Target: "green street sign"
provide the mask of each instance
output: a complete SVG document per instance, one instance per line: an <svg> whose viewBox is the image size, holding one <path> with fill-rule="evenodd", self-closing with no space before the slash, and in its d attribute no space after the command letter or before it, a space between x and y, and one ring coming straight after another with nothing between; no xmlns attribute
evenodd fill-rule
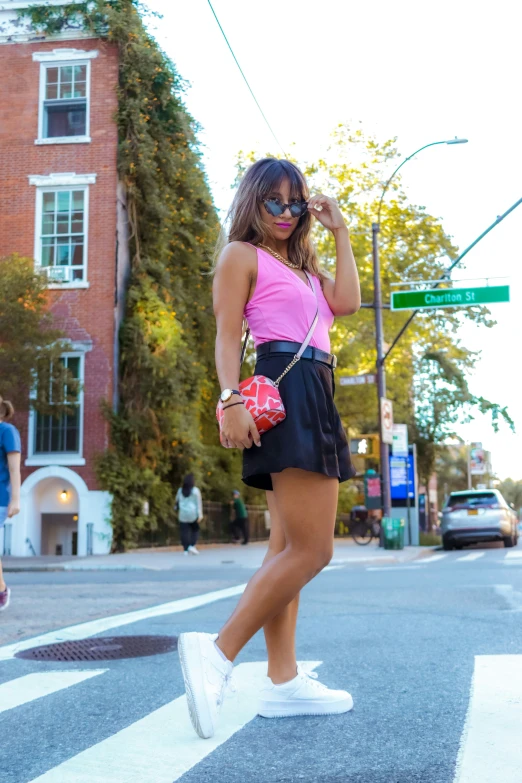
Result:
<svg viewBox="0 0 522 783"><path fill-rule="evenodd" d="M391 310L421 309L437 309L443 307L463 307L491 303L510 302L510 289L508 285L501 286L490 286L463 288L455 288L391 292Z"/></svg>

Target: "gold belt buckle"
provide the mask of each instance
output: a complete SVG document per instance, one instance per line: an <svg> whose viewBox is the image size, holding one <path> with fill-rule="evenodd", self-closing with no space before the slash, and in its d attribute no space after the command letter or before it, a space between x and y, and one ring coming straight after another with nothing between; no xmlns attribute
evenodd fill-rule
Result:
<svg viewBox="0 0 522 783"><path fill-rule="evenodd" d="M335 355L333 355L333 359L332 368L334 371L337 367L337 356Z"/></svg>

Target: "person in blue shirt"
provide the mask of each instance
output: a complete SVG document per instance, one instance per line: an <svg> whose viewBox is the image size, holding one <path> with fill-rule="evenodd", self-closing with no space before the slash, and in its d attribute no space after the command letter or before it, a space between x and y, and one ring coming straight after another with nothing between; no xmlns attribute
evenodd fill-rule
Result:
<svg viewBox="0 0 522 783"><path fill-rule="evenodd" d="M20 472L21 450L21 443L19 433L15 426L9 423L14 414L13 405L0 396L0 528L4 526L6 519L10 519L20 512L20 496L21 476ZM0 611L5 610L9 604L10 598L10 590L5 583L3 576L1 561L0 562Z"/></svg>

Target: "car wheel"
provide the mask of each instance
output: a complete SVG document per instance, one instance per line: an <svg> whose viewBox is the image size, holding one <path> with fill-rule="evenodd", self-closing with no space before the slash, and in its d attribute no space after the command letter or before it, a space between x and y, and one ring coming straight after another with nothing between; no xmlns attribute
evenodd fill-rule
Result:
<svg viewBox="0 0 522 783"><path fill-rule="evenodd" d="M443 539L443 549L446 551L450 551L454 548L452 543L448 540Z"/></svg>
<svg viewBox="0 0 522 783"><path fill-rule="evenodd" d="M512 547L515 545L513 536L507 536L503 538L504 546L504 547L509 548L507 547Z"/></svg>

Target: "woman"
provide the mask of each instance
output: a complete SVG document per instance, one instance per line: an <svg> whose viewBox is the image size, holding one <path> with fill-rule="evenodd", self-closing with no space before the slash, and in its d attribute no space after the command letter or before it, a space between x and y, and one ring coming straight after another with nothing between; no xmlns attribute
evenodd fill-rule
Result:
<svg viewBox="0 0 522 783"><path fill-rule="evenodd" d="M353 705L350 693L326 689L296 665L295 634L300 590L331 561L339 483L354 475L347 440L333 401L335 360L330 353L329 331L335 316L354 314L360 306L360 286L347 228L335 199L320 195L310 197L304 175L292 163L268 158L256 162L245 174L231 208L229 241L219 257L214 284L214 307L217 323L216 361L225 412L222 433L224 444L244 450L243 479L246 485L266 489L272 524L268 552L261 569L251 579L234 613L217 635L190 633L180 635L179 648L190 715L195 731L204 738L213 736L223 696L237 654L259 629L263 628L268 651L268 678L260 696L259 714L266 717L347 712ZM257 350L256 374L278 379L300 348L318 311L319 319L309 348L282 380L280 390L287 413L286 419L261 437L237 390L240 376L239 350L243 319L247 318ZM337 261L335 281L320 272L310 236L314 216L335 236Z"/></svg>
<svg viewBox="0 0 522 783"><path fill-rule="evenodd" d="M180 529L180 536L182 545L184 549L184 555L200 555L196 547L199 535L199 525L203 518L202 505L202 498L200 490L194 484L194 478L193 474L188 474L184 479L182 487L178 491L176 497L176 507Z"/></svg>
<svg viewBox="0 0 522 783"><path fill-rule="evenodd" d="M8 423L14 415L14 409L11 403L3 400L0 395L0 529L4 526L6 519L11 518L20 512L20 488L21 484L20 465L20 459L21 445L19 432L12 424ZM0 612L8 607L10 600L10 590L5 583L3 576L1 561L0 562Z"/></svg>

